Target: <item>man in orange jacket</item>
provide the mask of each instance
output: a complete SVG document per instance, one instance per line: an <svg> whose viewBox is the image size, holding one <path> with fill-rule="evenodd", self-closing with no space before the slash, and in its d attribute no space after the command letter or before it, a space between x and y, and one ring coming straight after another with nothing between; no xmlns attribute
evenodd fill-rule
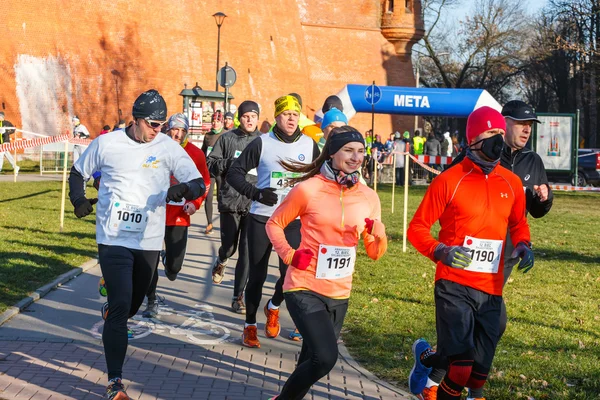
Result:
<svg viewBox="0 0 600 400"><path fill-rule="evenodd" d="M165 268L165 274L170 281L174 281L182 267L186 251L188 231L190 224L190 218L201 206L210 188L210 177L204 153L197 147L188 141L187 135L189 126L187 117L183 114L177 112L168 119L166 134L179 143L194 162L203 179L207 189L204 195L196 200L188 201L184 199L178 203L171 202L167 204L166 214L165 249L160 252L162 262ZM158 279L158 269L155 269L153 279L147 294L148 301L147 306L142 315L147 318L155 318L158 313L158 306L156 294ZM180 183L171 175L171 186Z"/></svg>
<svg viewBox="0 0 600 400"><path fill-rule="evenodd" d="M408 238L417 250L437 263L435 288L436 320L438 347L435 353L424 339L417 340L413 346L415 365L409 377L409 387L412 393L426 399L459 399L464 387L479 388L485 384L491 366L499 336L503 281L503 253L507 228L515 248L514 256L522 258L518 269L527 271L533 267L533 253L531 249L529 228L526 218L526 204L521 182L518 176L499 165L506 127L503 115L489 107L481 107L470 114L467 124L467 137L469 148L465 159L433 180L409 226ZM427 376L432 367L447 364L447 372L438 388ZM431 227L438 219L441 226L438 241L430 234Z"/></svg>

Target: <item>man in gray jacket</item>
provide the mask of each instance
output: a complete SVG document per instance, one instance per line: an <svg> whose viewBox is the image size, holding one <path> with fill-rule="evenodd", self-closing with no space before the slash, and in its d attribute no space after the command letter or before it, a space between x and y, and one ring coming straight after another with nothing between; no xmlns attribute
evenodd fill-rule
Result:
<svg viewBox="0 0 600 400"><path fill-rule="evenodd" d="M220 214L221 238L221 244L212 269L212 277L213 283L218 284L223 280L228 260L239 248L238 260L236 264L232 310L237 313L245 314L244 292L248 278L249 265L247 231L248 214L252 200L242 195L229 185L224 178L233 162L239 156L249 143L258 137L260 133L257 129L259 116L259 108L257 103L253 101L243 101L238 108L240 127L220 135L207 158L208 167L211 174L221 181L218 198L218 207ZM256 172L249 171L246 179L253 184L257 183Z"/></svg>

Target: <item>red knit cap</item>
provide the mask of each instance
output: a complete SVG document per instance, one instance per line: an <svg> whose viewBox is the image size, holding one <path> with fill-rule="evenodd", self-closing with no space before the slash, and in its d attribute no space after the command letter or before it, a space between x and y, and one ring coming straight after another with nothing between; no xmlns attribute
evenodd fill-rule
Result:
<svg viewBox="0 0 600 400"><path fill-rule="evenodd" d="M221 110L217 110L212 116L211 122L212 121L219 121L223 122L224 118L224 116Z"/></svg>
<svg viewBox="0 0 600 400"><path fill-rule="evenodd" d="M487 106L483 106L473 111L468 118L466 130L466 134L467 142L470 144L472 140L481 134L489 130L496 129L501 129L506 132L506 125L504 117L496 110Z"/></svg>

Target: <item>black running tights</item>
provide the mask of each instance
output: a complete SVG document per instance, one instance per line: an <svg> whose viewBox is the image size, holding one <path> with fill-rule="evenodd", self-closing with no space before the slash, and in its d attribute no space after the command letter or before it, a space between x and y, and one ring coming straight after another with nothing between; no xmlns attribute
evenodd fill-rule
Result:
<svg viewBox="0 0 600 400"><path fill-rule="evenodd" d="M166 262L165 269L171 274L176 274L181 271L185 257L188 233L188 226L166 226L164 239L166 256ZM159 277L158 268L156 268L153 277L152 281L147 293L148 301L151 302L156 300L156 290Z"/></svg>
<svg viewBox="0 0 600 400"><path fill-rule="evenodd" d="M111 246L98 244L99 259L108 294L108 315L104 325L102 337L108 372L108 379L122 378L122 368L126 354L128 342L127 325L127 320L136 314L142 303L150 285L158 261L159 251L148 251L131 249L119 246Z"/></svg>

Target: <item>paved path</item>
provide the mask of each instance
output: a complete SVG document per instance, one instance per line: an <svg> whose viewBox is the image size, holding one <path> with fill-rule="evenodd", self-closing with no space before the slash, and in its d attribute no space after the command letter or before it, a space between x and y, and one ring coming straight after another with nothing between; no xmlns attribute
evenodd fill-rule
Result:
<svg viewBox="0 0 600 400"><path fill-rule="evenodd" d="M22 173L17 176L17 182L34 181L62 181L62 174L46 174L42 175L38 174ZM14 182L14 175L11 173L6 173L4 174L0 174L0 182Z"/></svg>
<svg viewBox="0 0 600 400"><path fill-rule="evenodd" d="M133 399L266 399L278 393L281 387L294 368L300 345L286 338L293 325L287 311L282 307L282 334L276 339L265 339L263 330L265 318L261 312L258 317L261 349L249 349L242 346L240 340L243 318L229 310L233 281L233 267L229 267L221 285L213 285L211 279L211 265L219 244L219 229L209 236L203 235L205 217L202 209L193 219L185 264L176 282L169 282L164 276L160 265L159 295L166 298L156 319L147 320L137 316L129 322L136 336L130 340L123 378ZM102 322L99 310L104 300L96 291L101 269L96 266L52 292L0 327L0 399L101 399L107 382L101 340ZM402 392L362 374L341 356L335 369L315 386L307 399L404 399ZM277 257L273 254L263 302L267 300L274 288Z"/></svg>

